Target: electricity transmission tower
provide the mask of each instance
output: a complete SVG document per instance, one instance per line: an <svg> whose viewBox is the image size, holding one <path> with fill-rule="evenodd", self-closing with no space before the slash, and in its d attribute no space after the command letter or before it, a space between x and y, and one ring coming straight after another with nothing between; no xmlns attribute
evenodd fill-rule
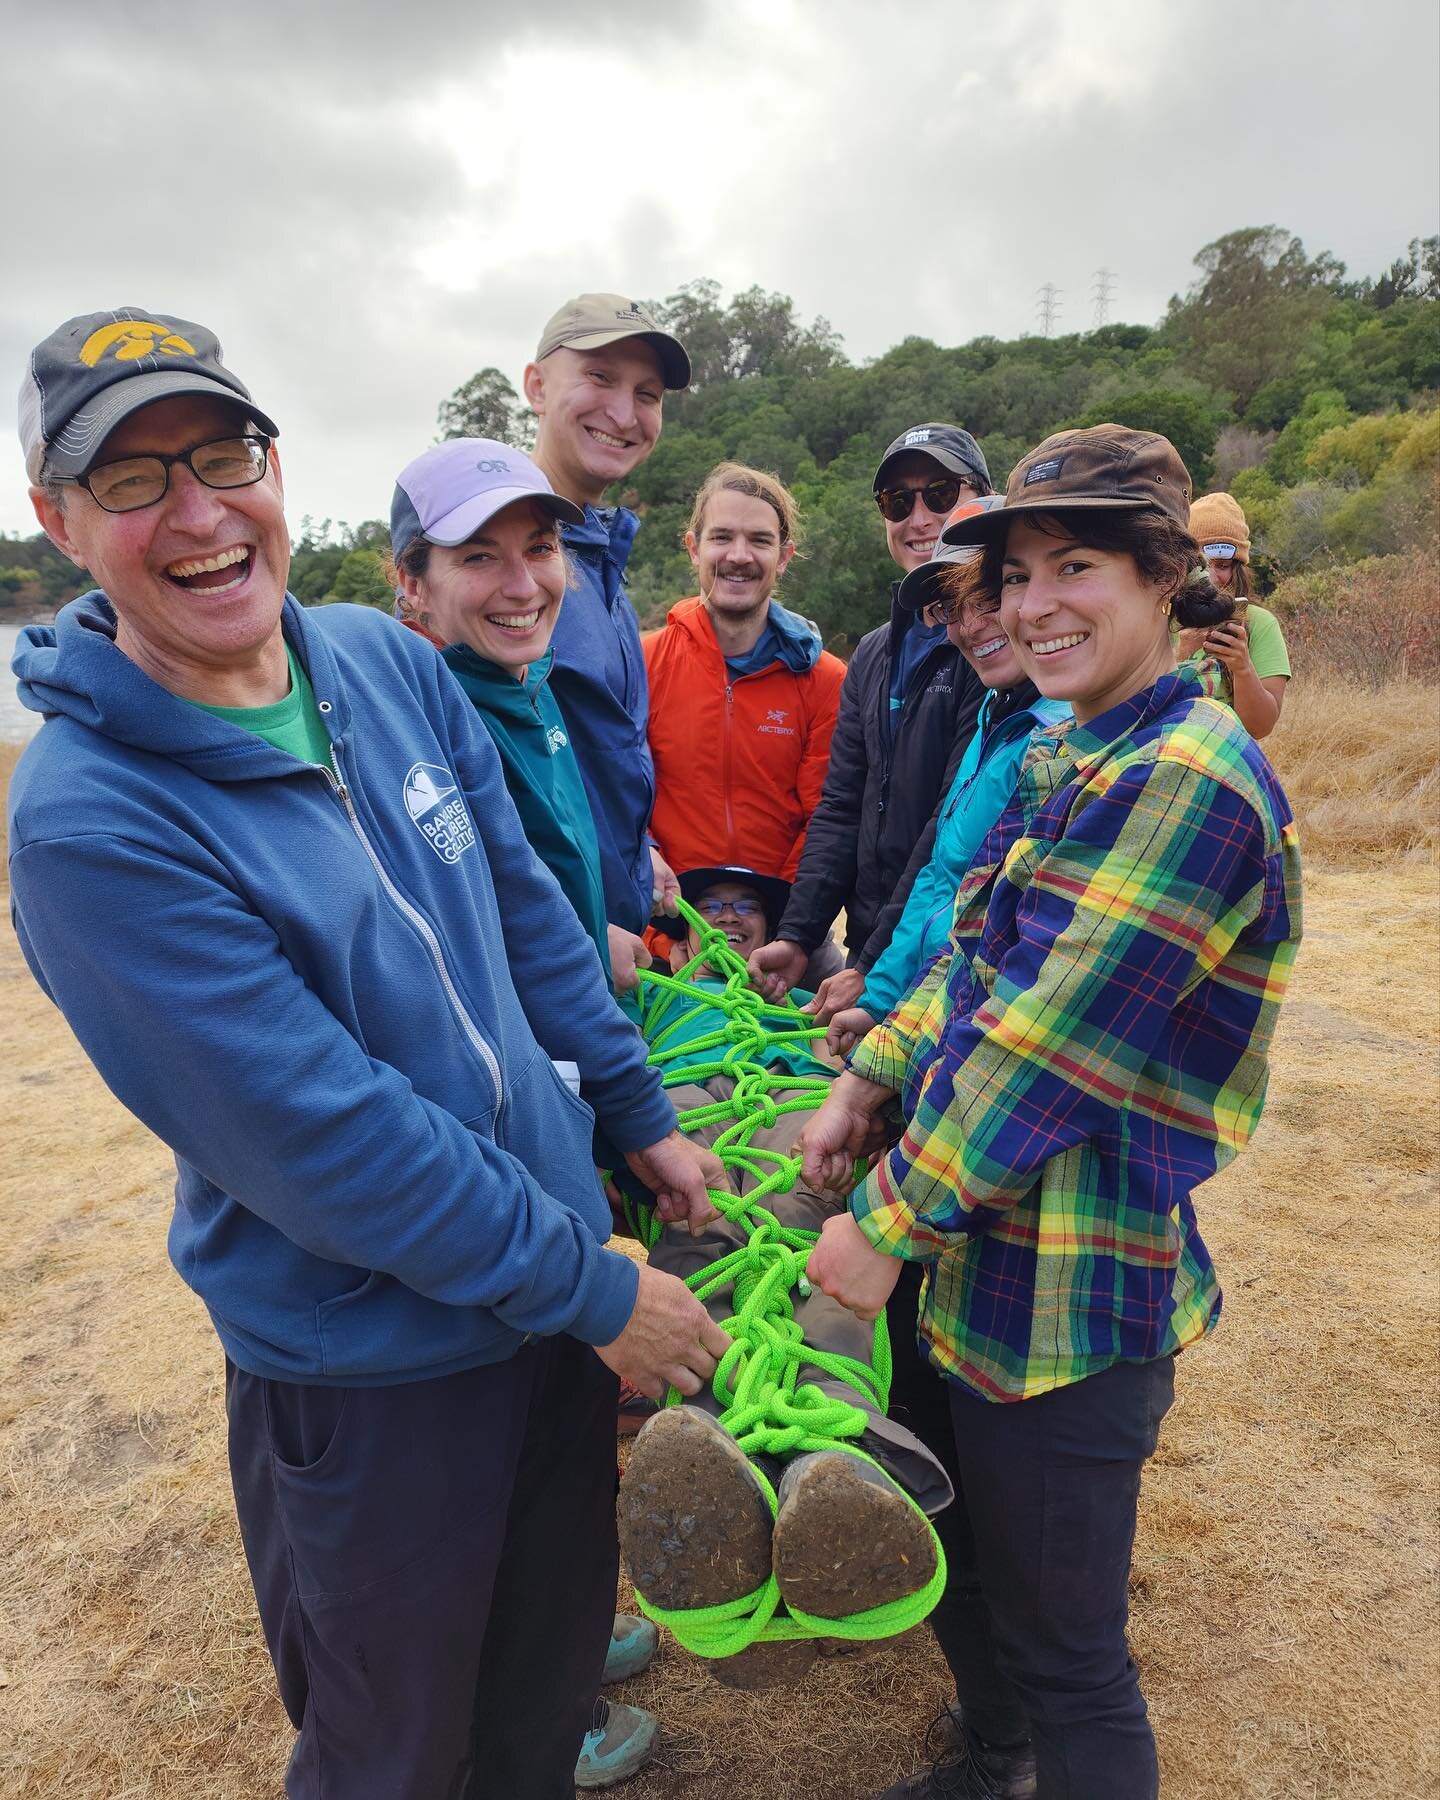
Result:
<svg viewBox="0 0 1440 1800"><path fill-rule="evenodd" d="M1108 323L1114 291L1115 278L1114 273L1106 268L1102 268L1096 272L1092 293L1094 301L1094 327L1098 329Z"/></svg>
<svg viewBox="0 0 1440 1800"><path fill-rule="evenodd" d="M1059 301L1062 291L1052 283L1045 283L1038 291L1038 310L1042 334L1047 337L1051 335L1060 310Z"/></svg>

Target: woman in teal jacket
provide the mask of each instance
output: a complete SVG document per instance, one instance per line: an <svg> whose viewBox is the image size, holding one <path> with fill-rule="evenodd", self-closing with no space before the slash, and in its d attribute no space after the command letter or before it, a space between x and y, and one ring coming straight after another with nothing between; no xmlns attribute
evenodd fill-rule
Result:
<svg viewBox="0 0 1440 1800"><path fill-rule="evenodd" d="M595 945L608 979L610 970L598 840L576 759L548 680L554 656L551 640L566 586L567 566L558 525L579 520L579 508L553 492L545 476L523 453L491 439L454 439L435 446L407 465L398 478L391 511L392 550L405 620L443 646L442 657L478 712L499 754L506 783L531 846L556 879Z"/></svg>
<svg viewBox="0 0 1440 1800"><path fill-rule="evenodd" d="M979 722L940 809L930 857L916 876L887 948L870 969L855 1004L830 1016L827 1049L843 1055L916 986L927 965L947 944L957 889L976 852L1009 800L1034 732L1069 717L1069 705L1043 699L1022 671L994 610L955 596L956 566L972 560L975 553L941 544L931 562L907 576L896 598L903 606L944 609L950 638L990 690L981 708Z"/></svg>
<svg viewBox="0 0 1440 1800"><path fill-rule="evenodd" d="M582 523L581 510L554 492L541 470L522 452L492 439L454 439L437 445L408 464L398 478L391 510L392 553L403 621L442 647L441 656L477 711L499 754L505 781L531 848L553 875L595 945L607 982L612 977L599 847L590 805L562 715L547 681L555 658L551 641L570 572L559 525ZM577 1786L606 1785L636 1771L649 1758L659 1731L654 1714L599 1699L576 1771ZM619 1614L615 1619L604 1679L614 1681L642 1670L654 1654L656 1629L642 1618Z"/></svg>

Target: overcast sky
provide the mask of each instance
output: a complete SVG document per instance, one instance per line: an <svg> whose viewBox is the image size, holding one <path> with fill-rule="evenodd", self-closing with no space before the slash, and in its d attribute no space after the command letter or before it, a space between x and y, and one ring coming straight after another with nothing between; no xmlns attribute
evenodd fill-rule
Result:
<svg viewBox="0 0 1440 1800"><path fill-rule="evenodd" d="M0 120L4 278L0 285L0 373L8 409L31 345L70 314L130 304L203 321L219 334L228 361L280 424L292 531L305 513L353 521L386 514L395 472L434 437L437 403L480 366L499 365L516 384L543 320L566 296L590 287L659 299L695 276L792 294L803 316L826 315L859 361L914 333L948 344L1033 328L1041 283L1062 289L1058 331L1089 327L1095 271L1114 270L1113 318L1153 323L1191 277L1193 252L1228 229L1277 222L1361 273L1378 273L1413 237L1440 231L1439 8L1422 0L938 0L907 6L848 0L533 0L501 8L480 0L250 0L235 6L164 8L129 0L70 0L60 9L0 0L8 80ZM0 466L0 531L34 528L15 439Z"/></svg>

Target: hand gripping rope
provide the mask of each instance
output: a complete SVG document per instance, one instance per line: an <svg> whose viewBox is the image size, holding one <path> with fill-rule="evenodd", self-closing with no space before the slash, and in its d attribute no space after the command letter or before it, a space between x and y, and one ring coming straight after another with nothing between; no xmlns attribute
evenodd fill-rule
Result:
<svg viewBox="0 0 1440 1800"><path fill-rule="evenodd" d="M828 1080L769 1070L759 1059L766 1048L825 1036L794 1004L769 1005L750 985L747 967L721 934L681 900L679 913L699 936L701 951L677 976L641 971L642 1013L650 1057L667 1088L728 1075L735 1083L731 1098L679 1113L682 1133L730 1121L711 1145L725 1166L753 1177L755 1184L743 1198L713 1187L708 1194L718 1213L749 1228L748 1243L697 1272L687 1283L702 1302L732 1286L733 1315L722 1323L733 1342L717 1366L711 1389L722 1408L719 1421L749 1457L840 1450L873 1461L857 1445L867 1420L862 1409L797 1380L802 1366L814 1367L868 1396L882 1412L888 1405L891 1359L884 1314L875 1321L872 1364L807 1346L794 1315L794 1292L809 1297L805 1266L818 1233L784 1226L762 1203L768 1195L793 1191L802 1159L752 1145L751 1136L784 1115L811 1111L826 1098ZM825 1637L872 1641L905 1631L925 1618L944 1591L947 1568L936 1538L936 1573L918 1593L847 1617L832 1620L785 1607L773 1572L759 1589L729 1603L694 1609L662 1609L635 1595L641 1609L693 1653L712 1659L734 1656L754 1643ZM636 1237L649 1249L664 1229L651 1210L634 1210L626 1197L627 1220ZM669 1042L689 1019L718 1010L725 1022L713 1032ZM723 993L697 993L685 978L705 969L725 982ZM753 1471L774 1516L777 1494L759 1466ZM665 1405L681 1403L679 1391L671 1387ZM662 1025L661 1018L678 1004L682 1011Z"/></svg>

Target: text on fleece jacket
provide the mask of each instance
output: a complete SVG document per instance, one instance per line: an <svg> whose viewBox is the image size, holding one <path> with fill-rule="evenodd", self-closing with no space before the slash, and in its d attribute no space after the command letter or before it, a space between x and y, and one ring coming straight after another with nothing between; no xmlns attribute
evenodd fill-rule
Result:
<svg viewBox="0 0 1440 1800"><path fill-rule="evenodd" d="M14 661L24 702L48 718L16 769L10 789L12 907L25 956L116 1096L175 1151L179 1170L169 1248L178 1271L205 1301L228 1354L247 1371L279 1379L360 1384L419 1379L510 1356L529 1331L610 1342L629 1318L637 1282L627 1259L603 1248L611 1220L591 1164L592 1110L568 1092L550 1059L573 1060L608 1135L621 1150L652 1142L673 1127L673 1110L644 1064L644 1045L610 998L595 948L525 839L490 738L434 649L373 610L340 605L311 613L286 600L283 629L307 671L332 739L333 775L167 693L114 646L115 613L99 593L65 607L53 629L25 632Z"/></svg>
<svg viewBox="0 0 1440 1800"><path fill-rule="evenodd" d="M769 616L781 639L781 657L760 672L735 678L729 673L704 602L695 596L675 604L662 628L642 638L650 685L650 744L656 770L656 801L651 829L666 859L678 873L702 865L739 865L791 880L798 865L807 825L820 799L845 670L842 661L824 650L810 624L772 601Z"/></svg>

